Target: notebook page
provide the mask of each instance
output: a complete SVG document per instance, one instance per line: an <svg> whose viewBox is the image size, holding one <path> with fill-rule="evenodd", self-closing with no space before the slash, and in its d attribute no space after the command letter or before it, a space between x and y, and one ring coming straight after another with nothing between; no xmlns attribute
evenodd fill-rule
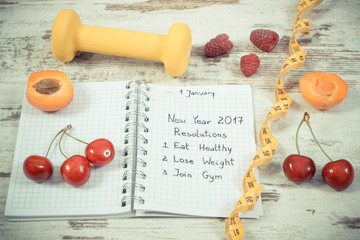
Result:
<svg viewBox="0 0 360 240"><path fill-rule="evenodd" d="M145 191L139 191L137 195L145 200L144 204L137 204L136 209L202 216L217 217L228 217L237 201L242 194L242 179L256 150L255 145L252 94L251 86L214 86L172 87L151 85L148 117L150 118L148 124L149 132L144 134L148 140L148 144L141 145L148 151L145 157L147 165L143 170L146 174L146 178L137 181L145 186ZM262 206L260 200L252 212L243 213L242 217L258 217L262 215Z"/></svg>
<svg viewBox="0 0 360 240"><path fill-rule="evenodd" d="M13 165L5 215L13 220L23 217L30 219L44 218L43 219L77 216L105 215L128 211L129 207L121 207L122 167L123 158L122 154L123 150L124 109L126 104L125 95L128 90L125 86L126 82L103 82L99 83L74 83L74 97L70 105L58 112L46 113L33 107L24 98ZM72 127L68 133L89 143L97 138L106 138L114 144L115 150L115 159L107 165L102 167L92 167L89 181L83 186L76 188L64 182L60 174L60 166L65 159L58 150L58 138L55 142L48 157L54 165L54 173L51 179L40 184L33 182L25 177L22 167L26 157L36 154L45 156L48 147L53 137L69 123ZM65 136L62 141L62 149L68 157L77 154L84 155L85 145Z"/></svg>

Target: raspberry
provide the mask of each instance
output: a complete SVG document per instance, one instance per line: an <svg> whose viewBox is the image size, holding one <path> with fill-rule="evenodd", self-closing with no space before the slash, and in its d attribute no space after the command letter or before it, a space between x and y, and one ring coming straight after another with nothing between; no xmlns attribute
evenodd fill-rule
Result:
<svg viewBox="0 0 360 240"><path fill-rule="evenodd" d="M246 77L248 77L256 73L260 64L260 60L258 56L254 54L250 54L248 55L242 56L240 62L240 66L241 70Z"/></svg>
<svg viewBox="0 0 360 240"><path fill-rule="evenodd" d="M262 29L258 29L253 31L252 31L250 36L250 40L255 46L264 51L269 52L273 50L276 46L278 42L279 38L279 36L276 32L269 30Z"/></svg>
<svg viewBox="0 0 360 240"><path fill-rule="evenodd" d="M233 43L229 40L229 36L227 34L223 33L224 34L221 34L212 39L205 45L204 52L208 57L213 57L226 53L230 52L233 47Z"/></svg>

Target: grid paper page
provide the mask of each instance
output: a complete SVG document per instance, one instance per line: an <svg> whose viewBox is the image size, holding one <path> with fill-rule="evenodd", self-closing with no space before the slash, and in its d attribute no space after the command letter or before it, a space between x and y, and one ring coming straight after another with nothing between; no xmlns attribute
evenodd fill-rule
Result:
<svg viewBox="0 0 360 240"><path fill-rule="evenodd" d="M146 172L146 179L138 181L146 187L145 191L139 191L137 195L145 199L145 203L136 205L136 209L142 209L146 211L161 211L180 214L215 217L228 217L242 193L242 179L256 150L255 145L252 94L251 86L210 86L176 87L156 86L150 85L149 120L148 124L149 132L143 134L149 140L148 144L143 144L148 154L143 156L148 165L142 170ZM260 200L253 211L245 213L241 217L258 217L262 215L262 206Z"/></svg>
<svg viewBox="0 0 360 240"><path fill-rule="evenodd" d="M112 214L130 210L121 206L122 170L122 164L124 118L124 110L126 101L125 96L128 90L125 86L126 82L102 82L100 83L82 83L74 84L74 97L72 102L65 108L57 112L47 113L34 108L24 99L18 135L5 214L8 218L23 216L30 218L39 218L71 216ZM106 138L114 144L115 150L115 159L107 165L102 167L92 167L89 181L83 186L76 188L71 186L63 181L60 172L61 165L65 159L59 152L58 143L59 138L55 141L48 157L54 165L54 173L51 179L40 184L33 182L25 177L22 167L25 159L31 155L40 155L44 156L53 137L69 123L73 128L67 131L72 135L89 143L98 138ZM84 155L86 145L64 136L62 143L62 149L68 157L77 154Z"/></svg>

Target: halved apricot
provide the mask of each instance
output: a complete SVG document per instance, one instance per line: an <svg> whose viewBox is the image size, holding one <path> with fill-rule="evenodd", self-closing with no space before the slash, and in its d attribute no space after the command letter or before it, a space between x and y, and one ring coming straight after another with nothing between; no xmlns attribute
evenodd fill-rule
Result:
<svg viewBox="0 0 360 240"><path fill-rule="evenodd" d="M73 86L71 82L66 74L60 71L47 70L45 71L40 71L32 74L28 79L27 89L26 93L26 97L30 104L39 109L45 111L57 111L65 107L72 101L73 97Z"/></svg>
<svg viewBox="0 0 360 240"><path fill-rule="evenodd" d="M348 92L348 87L345 81L337 75L332 73L320 72L312 72L304 75L300 80L300 88L302 95L307 102L314 107L318 109L323 110L329 109L337 105L343 101L346 96Z"/></svg>

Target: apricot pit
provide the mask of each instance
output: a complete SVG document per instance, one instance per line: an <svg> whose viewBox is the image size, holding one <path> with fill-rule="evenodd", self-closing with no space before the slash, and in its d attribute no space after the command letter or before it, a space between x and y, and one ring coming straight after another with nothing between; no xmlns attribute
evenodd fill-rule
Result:
<svg viewBox="0 0 360 240"><path fill-rule="evenodd" d="M66 74L60 71L53 71L49 70L47 71L40 71L33 74L29 77L27 86L26 97L30 104L37 108L41 110L50 112L59 110L65 107L72 101L73 97L73 86L71 82Z"/></svg>

